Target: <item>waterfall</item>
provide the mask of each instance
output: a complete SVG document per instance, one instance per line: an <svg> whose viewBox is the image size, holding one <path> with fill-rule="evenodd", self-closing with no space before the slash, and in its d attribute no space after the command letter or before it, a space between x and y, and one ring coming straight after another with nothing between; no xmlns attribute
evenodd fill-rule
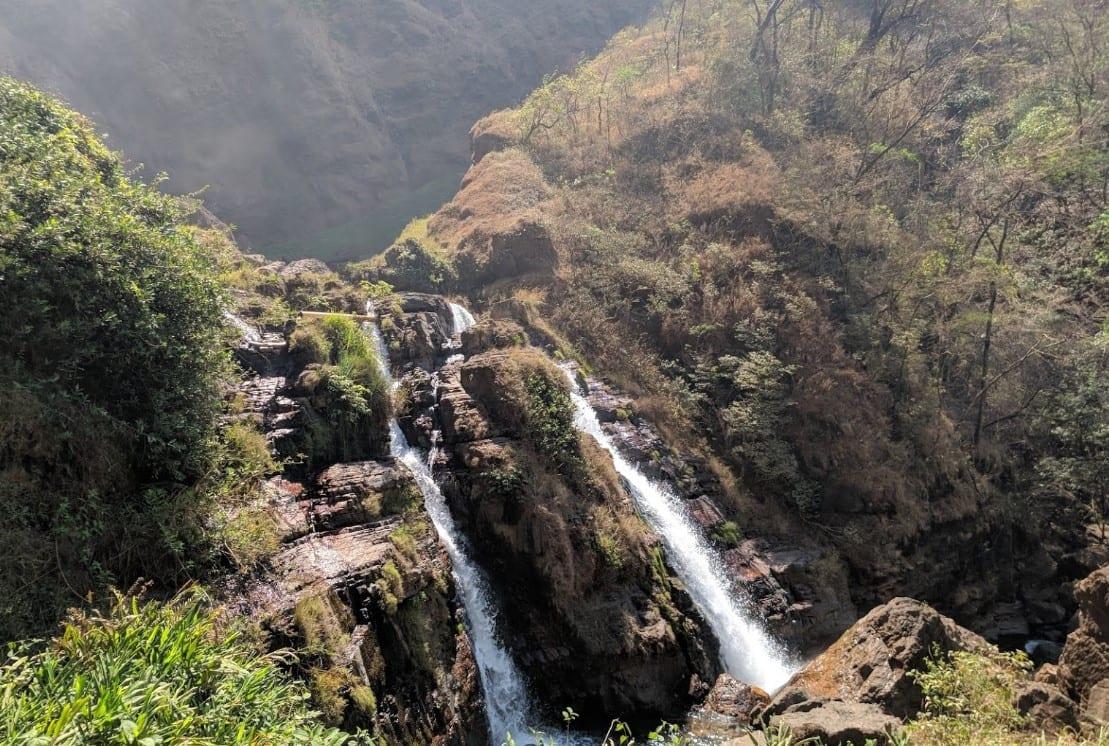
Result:
<svg viewBox="0 0 1109 746"><path fill-rule="evenodd" d="M747 607L731 593L720 558L689 517L680 499L672 490L650 478L623 457L601 426L594 409L578 391L576 383L571 376L572 397L575 408L575 426L593 436L601 446L611 454L616 470L628 485L639 511L665 543L669 561L719 641L722 662L726 671L735 678L773 693L787 682L794 670L784 649L769 635Z"/></svg>
<svg viewBox="0 0 1109 746"><path fill-rule="evenodd" d="M225 319L240 330L245 341L253 343L257 343L262 341L262 335L256 328L237 315L226 309L223 313Z"/></svg>
<svg viewBox="0 0 1109 746"><path fill-rule="evenodd" d="M435 453L423 458L418 449L410 445L395 418L391 423L391 455L410 469L424 498L425 508L450 557L456 586L464 608L470 638L486 705L492 743L499 744L510 732L518 745L533 743L526 734L528 725L532 723L532 706L523 678L511 656L498 639L496 628L497 613L491 587L485 575L472 559L432 473L431 464ZM395 387L388 361L388 353L379 329L374 325L368 325L368 330L376 348L382 375ZM459 324L473 323L473 317L462 308L465 316L455 315L455 332L461 331Z"/></svg>
<svg viewBox="0 0 1109 746"><path fill-rule="evenodd" d="M452 335L458 335L475 325L476 321L472 314L464 307L457 303L451 302L450 307L452 315Z"/></svg>

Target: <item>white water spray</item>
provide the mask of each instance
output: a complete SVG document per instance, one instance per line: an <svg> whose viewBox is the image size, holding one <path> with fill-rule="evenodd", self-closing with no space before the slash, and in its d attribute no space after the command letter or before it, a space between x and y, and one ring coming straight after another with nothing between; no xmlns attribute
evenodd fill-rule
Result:
<svg viewBox="0 0 1109 746"><path fill-rule="evenodd" d="M426 459L410 444L395 419L391 423L391 454L410 469L424 498L425 508L450 557L456 586L463 604L470 638L486 704L492 744L500 744L510 732L516 744L531 744L526 728L533 722L533 710L523 678L511 656L498 639L496 628L497 613L491 587L485 575L472 559L439 487L434 478L430 464L434 457L434 452ZM368 324L368 331L375 345L382 374L392 387L396 386L389 369L387 348L378 328ZM474 318L465 312L471 325ZM456 320L456 333L461 331Z"/></svg>
<svg viewBox="0 0 1109 746"><path fill-rule="evenodd" d="M593 407L577 390L577 385L571 376L572 399L575 407L575 426L593 436L612 456L615 468L627 483L640 512L664 542L669 560L719 641L722 661L726 671L735 678L773 693L787 682L795 670L783 648L765 630L749 609L732 594L722 568L721 560L689 517L676 494L667 487L648 477L622 455L602 428Z"/></svg>
<svg viewBox="0 0 1109 746"><path fill-rule="evenodd" d="M256 328L234 313L225 310L223 313L225 319L241 331L244 341L256 343L262 341L262 335Z"/></svg>
<svg viewBox="0 0 1109 746"><path fill-rule="evenodd" d="M459 335L475 325L476 321L474 317L469 310L457 303L449 303L452 315L452 335Z"/></svg>

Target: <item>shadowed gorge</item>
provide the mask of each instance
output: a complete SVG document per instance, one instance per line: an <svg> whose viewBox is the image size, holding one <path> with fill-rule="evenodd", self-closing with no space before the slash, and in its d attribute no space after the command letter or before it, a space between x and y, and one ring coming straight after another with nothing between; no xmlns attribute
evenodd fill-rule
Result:
<svg viewBox="0 0 1109 746"><path fill-rule="evenodd" d="M613 32L646 16L650 0L516 2L512 0L277 0L206 0L184 3L162 0L5 0L0 3L0 71L35 83L64 98L110 135L109 144L145 166L148 179L163 170L169 174L168 188L180 193L203 189L208 208L239 229L239 237L250 246L277 255L347 258L382 249L411 216L427 213L449 198L468 162L467 132L473 121L492 108L515 102L549 73L573 68L582 53L596 51Z"/></svg>

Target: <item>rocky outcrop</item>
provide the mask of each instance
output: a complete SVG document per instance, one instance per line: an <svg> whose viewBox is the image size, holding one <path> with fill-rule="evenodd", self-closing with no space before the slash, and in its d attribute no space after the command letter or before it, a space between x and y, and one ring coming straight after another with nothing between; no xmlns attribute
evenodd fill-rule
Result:
<svg viewBox="0 0 1109 746"><path fill-rule="evenodd" d="M616 711L627 717L681 711L716 673L715 655L686 595L666 569L657 540L637 518L606 454L590 439L580 439L567 416L564 374L534 348L488 351L440 369L438 387L430 386L418 375L404 379L415 387L402 396L415 409L432 391L435 404L430 413L400 412L414 440L440 440L443 488L458 525L504 596L513 600L500 613L509 646L532 684L536 701L574 707L586 724L599 723ZM467 335L469 348L474 350L476 335ZM542 396L542 407L527 397Z"/></svg>
<svg viewBox="0 0 1109 746"><path fill-rule="evenodd" d="M531 274L550 275L557 263L557 254L543 219L542 204L551 194L541 172L528 156L517 148L488 154L469 170L453 200L438 211L429 221L429 232L434 239L446 247L456 264L460 285L465 289L507 278L517 278Z"/></svg>
<svg viewBox="0 0 1109 746"><path fill-rule="evenodd" d="M1078 604L1077 627L1068 636L1059 661L1059 675L1072 695L1077 699L1085 701L1093 687L1103 680L1109 678L1109 567L1103 567L1076 584L1074 593Z"/></svg>
<svg viewBox="0 0 1109 746"><path fill-rule="evenodd" d="M420 492L407 468L384 455L388 444L387 422L371 416L336 422L337 403L318 366L302 367L283 350L255 367L236 395L240 417L258 424L277 456L287 457L285 472L264 482L257 504L245 507L269 522L280 546L252 576L230 579L223 595L230 610L251 617L269 632L273 647L294 647L305 651L296 667L313 692L314 702L329 722L351 729L367 729L386 742L464 746L485 743L480 686L452 582L448 556L424 514ZM363 460L340 460L351 449Z"/></svg>
<svg viewBox="0 0 1109 746"><path fill-rule="evenodd" d="M926 660L936 648L947 651L984 651L990 646L983 638L959 626L927 605L908 598L897 598L874 609L850 628L828 649L804 667L774 699L767 712L781 714L813 701L838 700L878 705L888 714L904 719L915 715L923 706L923 693L909 673L922 669Z"/></svg>
<svg viewBox="0 0 1109 746"><path fill-rule="evenodd" d="M453 334L451 309L448 302L440 296L420 293L403 293L398 296L400 302L394 307L381 309L381 328L388 342L390 362L395 368L402 369L415 365L427 371L433 371L451 351L449 347Z"/></svg>

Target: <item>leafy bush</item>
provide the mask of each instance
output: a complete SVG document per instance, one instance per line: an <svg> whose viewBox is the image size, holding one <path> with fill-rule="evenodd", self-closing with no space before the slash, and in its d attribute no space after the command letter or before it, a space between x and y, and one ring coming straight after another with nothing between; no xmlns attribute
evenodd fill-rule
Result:
<svg viewBox="0 0 1109 746"><path fill-rule="evenodd" d="M527 375L523 382L526 391L525 418L526 434L539 453L563 467L568 466L578 458L578 436L574 424L574 408L565 382L554 378L549 371L539 371Z"/></svg>
<svg viewBox="0 0 1109 746"><path fill-rule="evenodd" d="M424 242L410 238L398 242L386 250L382 258L382 265L368 274L370 278L388 283L394 287L404 290L427 292L443 292L451 288L457 280L457 272L453 264L431 249Z"/></svg>
<svg viewBox="0 0 1109 746"><path fill-rule="evenodd" d="M72 616L60 637L41 647L24 646L11 649L0 669L0 733L4 742L67 744L109 743L286 744L347 744L355 741L349 735L322 727L307 706L305 689L282 673L278 655L260 655L245 644L235 630L222 627L199 593L190 591L167 603L140 603L136 598L120 597L106 615Z"/></svg>
<svg viewBox="0 0 1109 746"><path fill-rule="evenodd" d="M925 699L924 712L909 727L911 742L924 744L1005 743L1011 741L1011 735L1022 727L1023 719L1012 703L1014 693L1019 683L1027 679L1031 664L1022 653L987 653L953 652L945 656L938 651L927 661L924 671L911 673L923 691Z"/></svg>
<svg viewBox="0 0 1109 746"><path fill-rule="evenodd" d="M198 243L180 202L127 177L120 159L106 149L83 118L26 85L0 77L0 309L8 325L0 358L1 413L0 493L11 516L3 533L18 549L0 561L0 636L19 635L56 619L71 588L81 592L113 579L128 582L140 574L161 579L177 566L166 558L180 551L162 531L167 516L181 512L182 487L208 471L214 452L220 385L230 370L221 317L224 301L213 260Z"/></svg>

